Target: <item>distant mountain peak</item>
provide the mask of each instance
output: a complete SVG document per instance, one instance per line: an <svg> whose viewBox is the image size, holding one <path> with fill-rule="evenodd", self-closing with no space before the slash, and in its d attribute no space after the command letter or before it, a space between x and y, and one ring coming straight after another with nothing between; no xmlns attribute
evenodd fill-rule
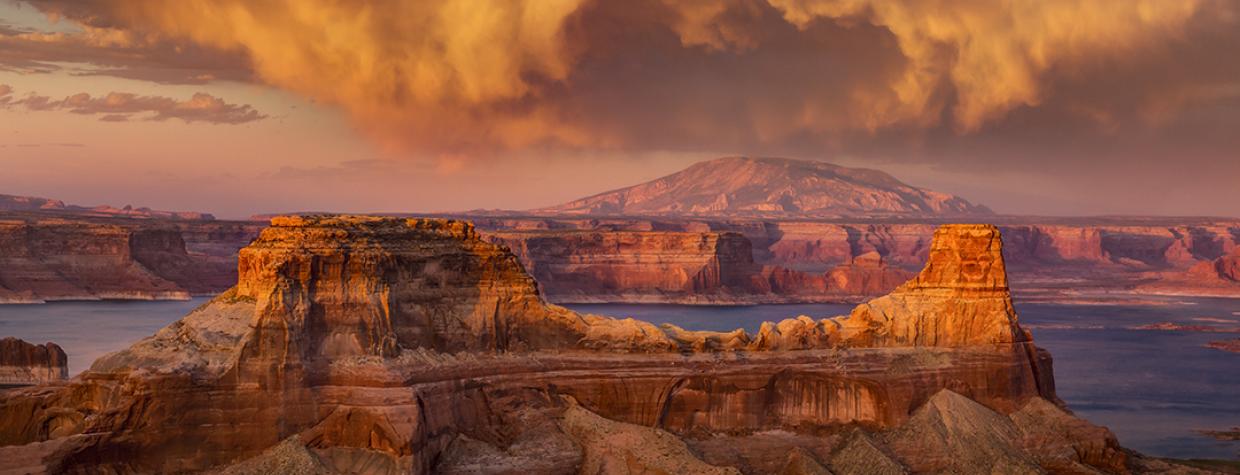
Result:
<svg viewBox="0 0 1240 475"><path fill-rule="evenodd" d="M53 213L78 216L145 218L199 220L214 220L214 216L208 213L188 211L172 211L154 210L148 207L134 207L128 204L122 208L117 208L107 205L88 207L67 204L60 200L36 197L0 194L0 212L30 212Z"/></svg>
<svg viewBox="0 0 1240 475"><path fill-rule="evenodd" d="M533 210L540 213L594 215L686 215L691 216L828 217L883 215L934 216L976 215L991 214L989 209L954 195L913 187L880 170L845 167L821 161L766 157L725 157L696 163L681 171L644 183L602 193L555 206Z"/></svg>

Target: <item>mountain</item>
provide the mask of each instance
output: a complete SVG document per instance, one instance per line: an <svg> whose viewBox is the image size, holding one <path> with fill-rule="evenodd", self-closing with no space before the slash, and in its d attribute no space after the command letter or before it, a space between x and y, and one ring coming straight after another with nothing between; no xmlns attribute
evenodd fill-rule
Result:
<svg viewBox="0 0 1240 475"><path fill-rule="evenodd" d="M107 205L103 205L92 207L69 205L60 200L32 197L0 194L0 212L12 211L17 212L38 212L68 214L76 216L115 217L184 220L214 220L214 216L208 213L189 211L173 211L155 210L145 207L135 207L128 205L121 208L117 208Z"/></svg>
<svg viewBox="0 0 1240 475"><path fill-rule="evenodd" d="M879 170L844 167L824 162L778 158L727 157L697 163L682 171L645 183L599 194L556 206L534 210L538 213L594 215L682 215L707 216L818 217L867 216L871 215L948 216L991 214L989 208L973 204L957 196L913 187Z"/></svg>

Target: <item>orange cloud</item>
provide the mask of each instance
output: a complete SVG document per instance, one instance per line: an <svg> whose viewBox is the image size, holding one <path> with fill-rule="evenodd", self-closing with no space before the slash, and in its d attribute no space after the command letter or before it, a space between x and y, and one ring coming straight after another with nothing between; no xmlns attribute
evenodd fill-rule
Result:
<svg viewBox="0 0 1240 475"><path fill-rule="evenodd" d="M83 35L49 39L126 48L184 43L245 58L256 80L340 107L384 146L481 157L494 150L549 147L639 149L823 149L894 131L911 135L945 126L957 134L973 134L1019 110L1045 106L1060 79L1111 61L1139 61L1144 51L1178 41L1195 19L1224 16L1232 8L1224 2L1204 0L966 0L635 0L619 2L596 0L379 0L342 2L334 0L104 0L86 3L61 0L30 0L46 12L86 25ZM1075 108L1101 118L1123 115L1104 104L1085 104ZM1161 101L1160 118L1182 102ZM1227 85L1193 86L1213 90Z"/></svg>
<svg viewBox="0 0 1240 475"><path fill-rule="evenodd" d="M856 18L888 29L897 38L901 52L909 59L905 72L891 85L896 101L874 105L879 113L871 127L907 120L932 121L937 114L930 103L934 91L942 81L949 81L958 97L953 112L956 124L962 131L972 131L1016 107L1037 105L1043 97L1042 74L1058 64L1085 61L1101 56L1139 54L1139 47L1175 36L1198 9L1198 0L1115 0L1093 1L1063 0L970 1L920 0L893 1L873 0L769 0L789 21L803 28L814 21Z"/></svg>
<svg viewBox="0 0 1240 475"><path fill-rule="evenodd" d="M144 96L128 93L113 92L100 96L92 96L87 93L79 93L57 100L32 93L20 98L13 97L13 88L7 85L0 85L0 109L10 109L19 107L32 111L48 111L57 110L86 115L99 115L102 122L121 122L136 118L153 121L162 121L170 119L179 119L187 123L198 122L217 124L239 124L257 121L268 118L249 105L230 104L221 99L205 93L196 93L190 99L182 101L162 96Z"/></svg>

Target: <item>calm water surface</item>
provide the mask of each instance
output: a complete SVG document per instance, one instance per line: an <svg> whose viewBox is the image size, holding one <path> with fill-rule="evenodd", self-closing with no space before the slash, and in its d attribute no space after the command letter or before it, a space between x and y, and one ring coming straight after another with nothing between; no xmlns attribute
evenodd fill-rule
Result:
<svg viewBox="0 0 1240 475"><path fill-rule="evenodd" d="M193 309L206 302L210 298L200 297L187 301L117 301L57 302L35 305L0 305L0 337L13 336L31 343L53 342L62 347L68 356L70 376L89 368L93 361L104 354L124 348L189 313Z"/></svg>
<svg viewBox="0 0 1240 475"><path fill-rule="evenodd" d="M1221 430L1240 425L1240 355L1201 347L1208 341L1240 337L1236 334L1144 331L1131 330L1127 327L1165 321L1198 325L1240 326L1240 300L1169 298L1157 299L1160 305L1094 305L1016 304L1023 323L1033 330L1037 344L1053 352L1058 393L1079 416L1112 428L1123 445L1152 455L1176 457L1240 458L1240 442L1221 442L1196 433L1201 429ZM54 341L69 354L71 375L88 368L93 359L144 338L205 302L205 297L182 302L69 302L40 305L0 305L0 336L14 336L33 342ZM657 323L670 322L688 329L727 330L742 328L755 332L760 322L805 314L816 318L846 314L852 305L810 305L702 306L609 304L605 305L568 305L578 311L646 320Z"/></svg>

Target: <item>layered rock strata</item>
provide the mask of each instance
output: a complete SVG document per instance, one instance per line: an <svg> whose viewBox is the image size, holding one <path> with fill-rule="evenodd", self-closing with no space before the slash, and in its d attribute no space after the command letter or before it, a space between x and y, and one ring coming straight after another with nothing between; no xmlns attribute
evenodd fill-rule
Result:
<svg viewBox="0 0 1240 475"><path fill-rule="evenodd" d="M776 280L767 278L772 290L770 297L749 291L753 302L802 302L816 299L846 301L848 297L881 295L893 287L874 292L865 286L843 285L833 277L878 254L886 274L918 269L926 262L935 224L898 221L862 223L794 220L739 220L676 218L620 218L599 219L479 217L484 235L524 236L535 235L545 243L555 242L555 252L522 254L522 260L535 269L546 263L542 270L548 277L537 275L554 301L563 282L573 282L573 297L563 301L588 300L627 301L597 284L593 290L590 278L577 282L555 272L562 264L593 260L592 271L603 276L613 272L609 263L591 256L593 248L575 249L573 236L635 232L648 234L705 233L739 233L751 242L753 266L765 275L790 283L782 288ZM1155 291L1207 295L1240 295L1240 291L1226 284L1226 264L1240 240L1240 222L1185 219L1160 220L1133 218L1131 222L1104 219L1056 220L1007 217L999 227L1006 237L1005 258L1018 272L1012 286L1028 297L1140 291ZM654 255L629 249L630 260L613 262L639 262ZM650 294L648 299L686 300L680 293ZM692 249L681 249L684 260L691 260ZM835 288L832 299L823 298L828 288ZM900 281L906 274L887 278ZM710 252L697 256L705 260Z"/></svg>
<svg viewBox="0 0 1240 475"><path fill-rule="evenodd" d="M21 215L0 219L0 303L36 303L59 300L129 299L138 300L186 299L195 294L217 293L230 287L236 280L236 251L253 237L246 227L211 221L162 222L133 219L52 218L45 216ZM199 241L187 242L187 236Z"/></svg>
<svg viewBox="0 0 1240 475"><path fill-rule="evenodd" d="M241 253L237 287L127 350L105 356L74 381L0 393L0 458L25 471L179 472L219 469L238 474L294 469L328 473L673 473L769 473L768 467L860 473L873 466L886 473L948 470L1003 453L1000 468L1124 471L1125 457L1107 431L1071 417L1056 404L1050 356L1034 346L1012 312L998 231L989 225L945 226L936 233L926 269L894 293L835 318L801 317L763 326L758 335L696 331L576 313L545 303L513 253L479 238L472 225L456 220L331 217L280 217ZM956 421L936 440L905 436L940 426L951 408L968 407L969 421ZM711 446L722 437L740 441L726 458Z"/></svg>
<svg viewBox="0 0 1240 475"><path fill-rule="evenodd" d="M605 302L708 304L731 303L850 301L884 294L909 278L911 273L888 265L879 254L872 252L835 267L826 273L801 271L755 263L751 241L739 233L723 232L624 231L504 231L484 234L487 239L510 248L540 284L548 300L563 303Z"/></svg>
<svg viewBox="0 0 1240 475"><path fill-rule="evenodd" d="M14 386L33 385L66 379L68 375L68 360L64 351L55 343L47 343L43 345L35 345L16 338L7 337L0 340L0 386Z"/></svg>

